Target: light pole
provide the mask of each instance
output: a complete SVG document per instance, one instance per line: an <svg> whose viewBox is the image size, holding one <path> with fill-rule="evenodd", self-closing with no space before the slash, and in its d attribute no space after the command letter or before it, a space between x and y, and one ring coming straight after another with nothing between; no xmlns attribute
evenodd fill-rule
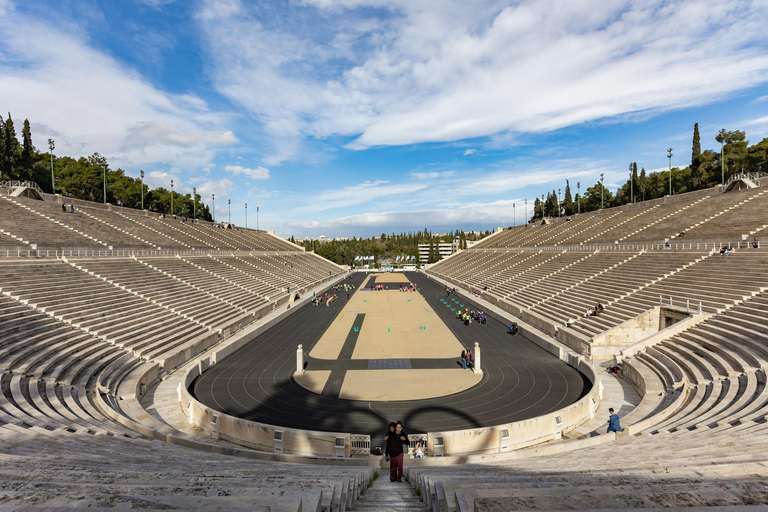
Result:
<svg viewBox="0 0 768 512"><path fill-rule="evenodd" d="M247 220L248 222L247 207L247 203L245 203L245 228L247 232L247 227L248 225Z"/></svg>
<svg viewBox="0 0 768 512"><path fill-rule="evenodd" d="M102 163L103 169L103 192L104 204L106 204L107 203L106 198L107 200L106 193L106 172L108 164L106 162Z"/></svg>
<svg viewBox="0 0 768 512"><path fill-rule="evenodd" d="M513 227L516 227L516 205L517 204L513 203Z"/></svg>
<svg viewBox="0 0 768 512"><path fill-rule="evenodd" d="M52 194L56 195L55 194L55 179L54 175L53 158L53 151L55 147L55 142L54 140L49 138L48 143L50 151L51 159L51 164L52 186Z"/></svg>
<svg viewBox="0 0 768 512"><path fill-rule="evenodd" d="M633 187L633 164L631 163L630 162L629 167L630 191L631 193L630 196L630 204L634 204Z"/></svg>
<svg viewBox="0 0 768 512"><path fill-rule="evenodd" d="M215 222L215 194L212 193L212 221Z"/></svg>
<svg viewBox="0 0 768 512"><path fill-rule="evenodd" d="M174 215L174 198L173 187L174 183L173 178L170 183L171 189L171 215Z"/></svg>
<svg viewBox="0 0 768 512"><path fill-rule="evenodd" d="M557 205L558 217L561 217L561 210L559 202L559 196L561 192L561 190L562 189L558 188L557 199Z"/></svg>
<svg viewBox="0 0 768 512"><path fill-rule="evenodd" d="M604 205L603 191L604 189L603 183L604 179L604 173L601 173L600 175L601 191L601 210L603 209Z"/></svg>
<svg viewBox="0 0 768 512"><path fill-rule="evenodd" d="M527 205L527 199L525 199L525 216L526 228L528 224L528 217L527 210L528 212Z"/></svg>
<svg viewBox="0 0 768 512"><path fill-rule="evenodd" d="M544 194L542 194L541 199L541 204L542 220L544 219L544 215L545 211L544 206L545 205L544 200L545 197Z"/></svg>
<svg viewBox="0 0 768 512"><path fill-rule="evenodd" d="M193 220L196 220L196 187L193 187Z"/></svg>
<svg viewBox="0 0 768 512"><path fill-rule="evenodd" d="M258 204L256 209L257 215L257 233L259 230L259 208Z"/></svg>
<svg viewBox="0 0 768 512"><path fill-rule="evenodd" d="M669 148L667 152L667 156L669 160L669 194L671 197L672 193L672 180L671 163L671 159L673 155L672 150L673 152L673 148Z"/></svg>
<svg viewBox="0 0 768 512"><path fill-rule="evenodd" d="M725 129L721 129L716 140L718 139L721 143L721 185L724 186L724 145L726 132Z"/></svg>
<svg viewBox="0 0 768 512"><path fill-rule="evenodd" d="M578 197L577 206L577 213L580 214L580 201L581 197L580 192L580 182L577 182L577 193Z"/></svg>
<svg viewBox="0 0 768 512"><path fill-rule="evenodd" d="M232 225L231 224L231 199L228 199L228 224Z"/></svg>
<svg viewBox="0 0 768 512"><path fill-rule="evenodd" d="M145 175L143 170L140 171L140 176L141 196L141 202L142 212L144 209L144 195L143 180Z"/></svg>

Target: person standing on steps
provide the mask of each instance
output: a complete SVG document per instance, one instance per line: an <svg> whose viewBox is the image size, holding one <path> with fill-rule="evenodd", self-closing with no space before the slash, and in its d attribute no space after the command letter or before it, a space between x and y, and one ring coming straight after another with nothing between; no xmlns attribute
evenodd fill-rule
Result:
<svg viewBox="0 0 768 512"><path fill-rule="evenodd" d="M390 481L395 481L402 482L404 451L404 447L409 445L407 435L403 430L403 425L399 420L396 424L394 433L386 436L385 458L390 464Z"/></svg>

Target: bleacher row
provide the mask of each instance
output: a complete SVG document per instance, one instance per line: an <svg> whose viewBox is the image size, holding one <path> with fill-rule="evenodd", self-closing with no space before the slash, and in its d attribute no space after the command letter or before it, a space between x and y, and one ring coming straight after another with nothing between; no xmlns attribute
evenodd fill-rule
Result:
<svg viewBox="0 0 768 512"><path fill-rule="evenodd" d="M481 241L472 248L495 248L621 244L626 245L663 244L668 240L688 243L733 243L758 237L765 232L768 222L765 212L768 208L768 188L754 188L701 197L697 194L686 194L676 197L596 211L569 217L549 219L546 224L541 222L513 227ZM683 238L678 238L680 233L684 233Z"/></svg>
<svg viewBox="0 0 768 512"><path fill-rule="evenodd" d="M177 217L129 209L79 201L72 213L68 202L64 200L67 211L62 212L62 205L55 201L41 201L23 197L13 197L0 192L0 250L28 249L33 245L39 250L94 249L167 251L190 250L297 251L301 248L266 232L240 228L224 229L222 225L209 222L187 220ZM34 231L29 230L26 226L34 226Z"/></svg>

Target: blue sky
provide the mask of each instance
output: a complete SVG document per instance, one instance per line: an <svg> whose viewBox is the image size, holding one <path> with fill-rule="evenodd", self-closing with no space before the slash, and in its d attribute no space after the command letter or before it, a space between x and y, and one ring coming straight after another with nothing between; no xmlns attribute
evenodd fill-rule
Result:
<svg viewBox="0 0 768 512"><path fill-rule="evenodd" d="M244 203L249 203L249 226L255 226L255 206L260 205L259 227L286 236L362 236L413 229L487 229L522 221L524 201L564 186L566 179L590 187L603 172L611 189L625 182L629 161L651 170L667 167L666 148L674 147L673 166L689 164L693 123L699 122L703 148L717 148L714 138L720 128L745 130L752 143L768 136L768 4L764 2L541 0L502 1L494 0L294 0L276 2L236 0L75 0L64 2L0 0L0 108L32 123L33 141L42 149L48 137L56 139L56 153L77 156L99 152L134 177L143 169L149 184L202 193L207 202L215 192L217 220L227 218L227 198L232 200L232 221L244 225Z"/></svg>

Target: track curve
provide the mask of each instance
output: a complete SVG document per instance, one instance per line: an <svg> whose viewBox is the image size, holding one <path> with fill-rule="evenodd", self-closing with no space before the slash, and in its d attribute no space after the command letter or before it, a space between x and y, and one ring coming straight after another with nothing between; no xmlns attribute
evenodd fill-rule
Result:
<svg viewBox="0 0 768 512"><path fill-rule="evenodd" d="M557 410L575 402L589 390L589 381L576 370L520 335L513 337L506 333L506 324L490 314L486 325L463 325L439 299L446 295L443 287L422 274L408 273L408 278L417 284L428 303L441 316L447 310L444 322L465 347L478 342L482 349L483 378L480 383L471 388L449 396L401 402L374 402L339 399L310 392L293 381L296 347L301 343L307 355L346 303L346 295L339 292L339 304L332 307L304 306L245 346L203 373L191 386L191 391L203 404L230 415L257 422L289 428L335 432L348 432L371 435L373 444L382 435L390 421L402 420L408 432L448 431L491 426L531 418ZM412 360L415 367L455 367L461 372L456 359ZM341 362L308 358L307 369L332 368ZM352 274L345 282L360 286L365 278L364 274ZM461 302L474 309L483 309L465 297ZM352 364L362 365L367 362L352 360Z"/></svg>

